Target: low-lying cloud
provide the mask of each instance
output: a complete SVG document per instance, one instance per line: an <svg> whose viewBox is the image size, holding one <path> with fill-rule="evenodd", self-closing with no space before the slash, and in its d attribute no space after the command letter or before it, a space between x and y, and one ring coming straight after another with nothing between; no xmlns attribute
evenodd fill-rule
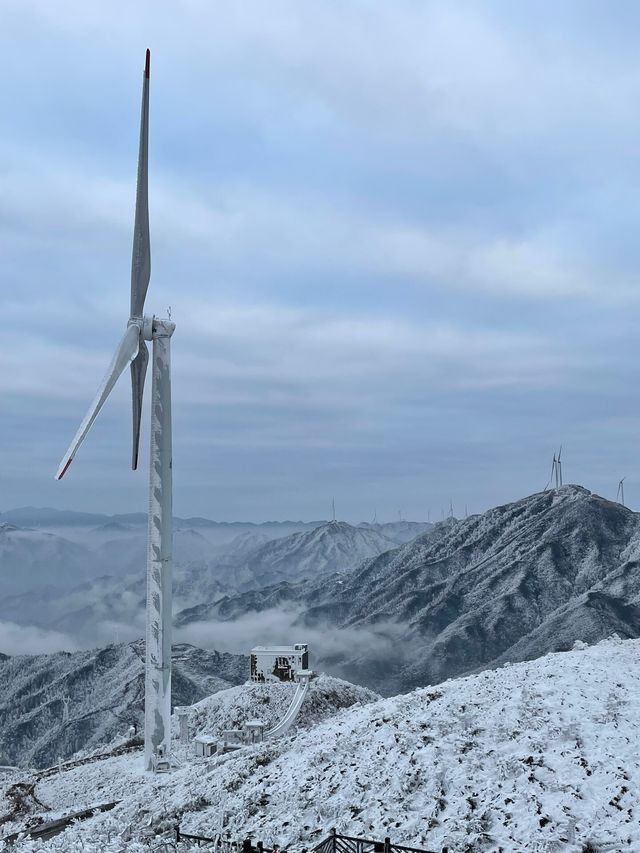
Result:
<svg viewBox="0 0 640 853"><path fill-rule="evenodd" d="M329 625L304 626L301 622L302 609L294 607L283 607L247 613L231 622L211 621L196 622L177 629L174 633L174 642L186 642L199 647L240 654L248 654L253 646L291 645L300 642L310 645L311 666L316 661L352 661L364 657L371 659L383 657L394 649L394 658L398 657L398 640L402 632L402 627L394 622L380 623L373 627L355 627L339 628Z"/></svg>
<svg viewBox="0 0 640 853"><path fill-rule="evenodd" d="M59 651L76 651L81 647L75 639L64 633L29 625L21 625L7 621L0 621L0 652L11 656L22 655L50 654Z"/></svg>

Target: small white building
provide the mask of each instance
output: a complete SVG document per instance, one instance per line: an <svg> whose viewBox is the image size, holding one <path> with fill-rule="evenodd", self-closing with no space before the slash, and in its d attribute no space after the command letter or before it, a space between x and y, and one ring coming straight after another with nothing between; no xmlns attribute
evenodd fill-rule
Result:
<svg viewBox="0 0 640 853"><path fill-rule="evenodd" d="M202 757L207 758L212 756L217 750L217 742L216 738L205 735L200 735L194 738L196 757Z"/></svg>
<svg viewBox="0 0 640 853"><path fill-rule="evenodd" d="M308 670L308 648L307 644L298 643L292 646L258 646L252 649L250 655L250 680L260 683L278 681L294 681L296 670Z"/></svg>
<svg viewBox="0 0 640 853"><path fill-rule="evenodd" d="M262 742L264 739L264 734L265 724L263 720L257 719L253 719L245 722L244 726L247 742L253 744Z"/></svg>

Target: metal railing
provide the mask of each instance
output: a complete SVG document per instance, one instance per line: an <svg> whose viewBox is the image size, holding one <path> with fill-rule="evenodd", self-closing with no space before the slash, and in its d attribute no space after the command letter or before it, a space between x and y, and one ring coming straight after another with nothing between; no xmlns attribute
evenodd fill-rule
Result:
<svg viewBox="0 0 640 853"><path fill-rule="evenodd" d="M194 843L199 847L203 844L214 845L216 849L217 853L242 853L248 849L245 842L239 843L231 840L229 836L224 837L220 835L213 837L209 837L183 832L177 824L175 830L175 839L177 843L184 841ZM259 842L260 851L262 852L262 846Z"/></svg>
<svg viewBox="0 0 640 853"><path fill-rule="evenodd" d="M311 848L303 848L303 853L436 853L424 848L415 848L403 845L392 843L390 837L385 837L383 841L338 834L336 829L332 828L329 836ZM270 853L272 848L259 841L254 844L249 837L240 843L232 841L219 835L214 838L185 833L176 825L176 842L185 841L193 842L199 846L203 844L213 844L220 853Z"/></svg>
<svg viewBox="0 0 640 853"><path fill-rule="evenodd" d="M416 848L392 843L390 837L385 837L383 841L338 834L336 829L332 828L330 835L311 849L310 853L435 853L424 848Z"/></svg>

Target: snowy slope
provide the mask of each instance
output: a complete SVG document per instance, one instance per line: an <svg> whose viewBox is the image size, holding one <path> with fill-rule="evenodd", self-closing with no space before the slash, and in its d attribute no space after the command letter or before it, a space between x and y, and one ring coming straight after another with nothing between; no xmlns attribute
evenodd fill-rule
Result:
<svg viewBox="0 0 640 853"><path fill-rule="evenodd" d="M370 560L348 574L297 584L284 584L209 604L177 615L176 622L182 625L211 618L234 621L254 611L296 608L297 624L311 629L368 633L372 641L355 656L345 638L343 656L331 659L331 673L365 684L386 695L494 665L504 660L524 660L551 651L569 649L575 639L595 642L615 631L628 638L640 635L640 515L577 486L565 486L559 490L536 494L467 519L439 524L428 534ZM388 644L375 641L387 637Z"/></svg>
<svg viewBox="0 0 640 853"><path fill-rule="evenodd" d="M333 521L321 525L314 530L295 534L268 543L249 555L244 565L251 580L251 588L269 585L281 581L299 580L304 577L321 575L337 571L350 571L365 559L378 555L395 547L395 542L377 531L350 525L344 522Z"/></svg>
<svg viewBox="0 0 640 853"><path fill-rule="evenodd" d="M168 830L177 819L185 830L212 835L223 827L238 841L248 833L267 844L279 843L294 853L322 839L333 825L342 833L380 838L388 835L397 842L433 850L535 853L640 850L639 757L636 738L640 725L640 641L613 638L598 645L489 671L404 695L346 709L298 734L207 761L190 761L167 776L155 777L142 773L140 756L120 756L40 780L33 793L54 811L79 809L91 801L121 800L113 811L81 822L37 849L68 851L142 851L144 834ZM23 824L19 819L3 826L7 834ZM15 846L19 852L36 849L30 841ZM26 810L43 810L33 803Z"/></svg>
<svg viewBox="0 0 640 853"><path fill-rule="evenodd" d="M416 522L400 520L395 522L377 523L371 523L363 522L358 525L360 528L373 530L392 540L398 544L404 544L414 539L418 536L430 532L436 526L432 523L428 522Z"/></svg>
<svg viewBox="0 0 640 853"><path fill-rule="evenodd" d="M267 730L273 727L283 718L292 700L296 686L290 683L258 684L249 682L240 686L221 691L200 701L191 707L189 715L190 730L195 734L204 734L219 737L225 729L238 729L248 720L261 719L265 724ZM310 728L344 708L348 708L357 703L365 704L377 700L381 696L365 688L322 674L314 680L308 695L296 720L297 728Z"/></svg>
<svg viewBox="0 0 640 853"><path fill-rule="evenodd" d="M144 643L140 641L92 651L46 655L10 657L0 661L0 764L47 766L78 751L108 742L118 734L123 734L134 723L141 726L144 691ZM184 644L173 646L173 663L172 696L174 704L189 704L214 692L242 682L247 677L248 659L242 656L206 651ZM69 719L63 719L64 697L69 697Z"/></svg>

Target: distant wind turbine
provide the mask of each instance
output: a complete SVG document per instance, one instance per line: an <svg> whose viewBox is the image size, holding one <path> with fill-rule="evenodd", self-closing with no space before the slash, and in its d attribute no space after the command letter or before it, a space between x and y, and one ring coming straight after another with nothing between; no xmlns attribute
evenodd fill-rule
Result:
<svg viewBox="0 0 640 853"><path fill-rule="evenodd" d="M623 477L619 482L616 500L620 499L620 503L625 507L624 488L624 481L627 477Z"/></svg>
<svg viewBox="0 0 640 853"><path fill-rule="evenodd" d="M543 491L546 492L553 481L556 474L556 463L557 465L556 458L555 454L554 452L550 477L545 485Z"/></svg>
<svg viewBox="0 0 640 853"><path fill-rule="evenodd" d="M146 341L152 341L151 443L149 493L146 606L145 715L144 744L145 770L155 769L157 759L170 760L171 726L172 526L172 458L170 341L176 325L170 321L143 314L151 269L148 206L148 145L150 53L147 49L144 69L131 277L130 315L126 330L94 400L60 465L55 478L63 477L120 375L130 366L132 387L133 433L132 469L137 469L144 384L149 357Z"/></svg>
<svg viewBox="0 0 640 853"><path fill-rule="evenodd" d="M559 480L559 484L560 488L563 484L561 455L562 451L562 445L561 445L558 453L556 469L557 475L557 479Z"/></svg>

